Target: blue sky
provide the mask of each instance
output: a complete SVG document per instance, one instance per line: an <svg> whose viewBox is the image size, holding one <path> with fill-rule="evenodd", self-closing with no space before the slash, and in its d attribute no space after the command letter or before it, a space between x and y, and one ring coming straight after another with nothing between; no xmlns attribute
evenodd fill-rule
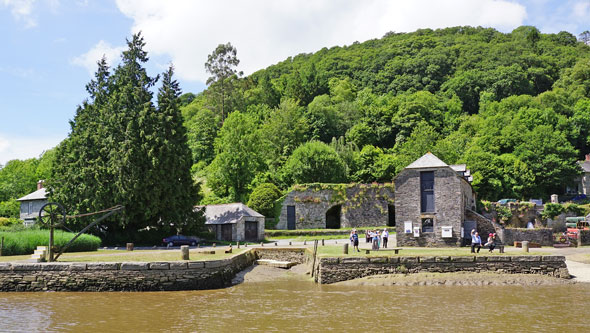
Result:
<svg viewBox="0 0 590 333"><path fill-rule="evenodd" d="M535 25L545 34L566 30L576 35L590 28L590 0L526 0L518 1L496 0L314 0L221 0L217 1L185 0L166 1L154 0L68 0L0 0L0 138L0 165L10 160L37 157L45 150L53 147L67 136L76 107L86 98L85 86L92 76L96 61L103 53L114 66L128 36L142 30L151 58L147 68L151 76L160 73L172 62L184 92L197 92L203 89L207 77L203 65L208 54L220 43L231 42L237 47L241 70L247 74L302 52L311 52L336 45L347 45L357 41L380 37L388 31L405 32L427 27L434 28L462 25L485 26L508 32L521 25Z"/></svg>

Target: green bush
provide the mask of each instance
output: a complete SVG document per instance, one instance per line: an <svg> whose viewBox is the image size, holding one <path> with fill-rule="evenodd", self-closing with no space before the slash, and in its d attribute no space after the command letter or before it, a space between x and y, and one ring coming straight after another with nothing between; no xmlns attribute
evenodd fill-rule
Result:
<svg viewBox="0 0 590 333"><path fill-rule="evenodd" d="M247 205L251 208L260 213L266 217L274 217L274 202L281 197L281 193L277 186L271 183L262 183L255 188L250 196L250 198Z"/></svg>
<svg viewBox="0 0 590 333"><path fill-rule="evenodd" d="M0 231L0 237L4 237L4 246L2 252L4 256L17 255L21 255L32 254L37 246L48 246L49 242L49 230L30 229L19 231ZM66 252L96 251L100 247L101 243L100 238L91 235L83 234L68 248ZM59 231L54 231L54 245L60 247L69 242L75 235L74 233Z"/></svg>
<svg viewBox="0 0 590 333"><path fill-rule="evenodd" d="M0 227L10 227L15 225L22 224L22 222L20 219L12 217L0 217Z"/></svg>
<svg viewBox="0 0 590 333"><path fill-rule="evenodd" d="M571 203L567 203L563 205L563 207L564 211L573 213L577 216L584 216L585 214L585 208L577 204Z"/></svg>
<svg viewBox="0 0 590 333"><path fill-rule="evenodd" d="M548 203L544 205L544 209L542 214L543 218L549 218L553 219L557 216L564 212L564 208L561 204L553 203Z"/></svg>
<svg viewBox="0 0 590 333"><path fill-rule="evenodd" d="M1 202L0 203L0 217L5 217L18 218L20 213L20 204L15 198L9 200Z"/></svg>

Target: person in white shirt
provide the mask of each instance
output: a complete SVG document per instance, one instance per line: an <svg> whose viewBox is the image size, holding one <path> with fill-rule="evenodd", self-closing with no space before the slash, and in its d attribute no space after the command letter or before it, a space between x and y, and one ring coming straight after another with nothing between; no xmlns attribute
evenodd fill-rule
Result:
<svg viewBox="0 0 590 333"><path fill-rule="evenodd" d="M383 248L387 248L389 233L387 229L384 229L382 233L382 240Z"/></svg>

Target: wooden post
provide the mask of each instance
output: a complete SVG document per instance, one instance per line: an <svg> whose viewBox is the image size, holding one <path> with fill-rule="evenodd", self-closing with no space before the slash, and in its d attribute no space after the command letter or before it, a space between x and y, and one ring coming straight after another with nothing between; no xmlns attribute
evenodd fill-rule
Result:
<svg viewBox="0 0 590 333"><path fill-rule="evenodd" d="M49 240L49 245L47 255L47 261L52 262L53 262L53 253L54 235L54 228L52 227L50 227Z"/></svg>
<svg viewBox="0 0 590 333"><path fill-rule="evenodd" d="M264 243L262 242L260 244L262 248L264 245Z"/></svg>
<svg viewBox="0 0 590 333"><path fill-rule="evenodd" d="M0 256L2 256L2 252L4 245L4 236L2 236L0 240Z"/></svg>
<svg viewBox="0 0 590 333"><path fill-rule="evenodd" d="M189 260L189 246L187 245L183 245L182 244L181 249L182 260Z"/></svg>
<svg viewBox="0 0 590 333"><path fill-rule="evenodd" d="M291 240L289 243L289 246L293 245L292 244Z"/></svg>
<svg viewBox="0 0 590 333"><path fill-rule="evenodd" d="M240 248L240 244L238 240L237 245L238 250Z"/></svg>
<svg viewBox="0 0 590 333"><path fill-rule="evenodd" d="M273 243L276 245L274 246L278 246L278 242Z"/></svg>
<svg viewBox="0 0 590 333"><path fill-rule="evenodd" d="M582 245L582 239L581 230L578 230L577 237L577 247L581 247Z"/></svg>
<svg viewBox="0 0 590 333"><path fill-rule="evenodd" d="M306 245L306 241L305 239L303 245L305 246Z"/></svg>
<svg viewBox="0 0 590 333"><path fill-rule="evenodd" d="M133 251L134 249L134 243L126 243L126 250L129 251Z"/></svg>
<svg viewBox="0 0 590 333"><path fill-rule="evenodd" d="M216 247L216 243L213 243L212 246L213 247L215 248Z"/></svg>
<svg viewBox="0 0 590 333"><path fill-rule="evenodd" d="M312 270L311 277L315 276L314 275L315 269L316 258L317 256L318 240L315 240L314 243L313 260L312 266Z"/></svg>
<svg viewBox="0 0 590 333"><path fill-rule="evenodd" d="M529 252L529 242L527 241L522 241L521 246L522 244L522 248L524 252Z"/></svg>
<svg viewBox="0 0 590 333"><path fill-rule="evenodd" d="M324 239L322 239L321 242L322 242L322 246L324 246Z"/></svg>
<svg viewBox="0 0 590 333"><path fill-rule="evenodd" d="M344 254L348 254L349 252L348 253L349 248L349 244L348 243L344 243L343 246L343 252Z"/></svg>

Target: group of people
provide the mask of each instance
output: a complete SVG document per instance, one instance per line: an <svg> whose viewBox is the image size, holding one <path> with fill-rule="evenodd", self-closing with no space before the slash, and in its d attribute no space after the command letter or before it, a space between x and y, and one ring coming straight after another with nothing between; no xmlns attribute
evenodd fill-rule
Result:
<svg viewBox="0 0 590 333"><path fill-rule="evenodd" d="M476 253L475 248L477 248L477 253L479 253L482 246L482 241L480 236L478 232L474 229L471 232L471 253ZM488 237L487 241L483 246L487 246L489 250L490 253L493 253L493 251L496 245L496 233L490 233Z"/></svg>

